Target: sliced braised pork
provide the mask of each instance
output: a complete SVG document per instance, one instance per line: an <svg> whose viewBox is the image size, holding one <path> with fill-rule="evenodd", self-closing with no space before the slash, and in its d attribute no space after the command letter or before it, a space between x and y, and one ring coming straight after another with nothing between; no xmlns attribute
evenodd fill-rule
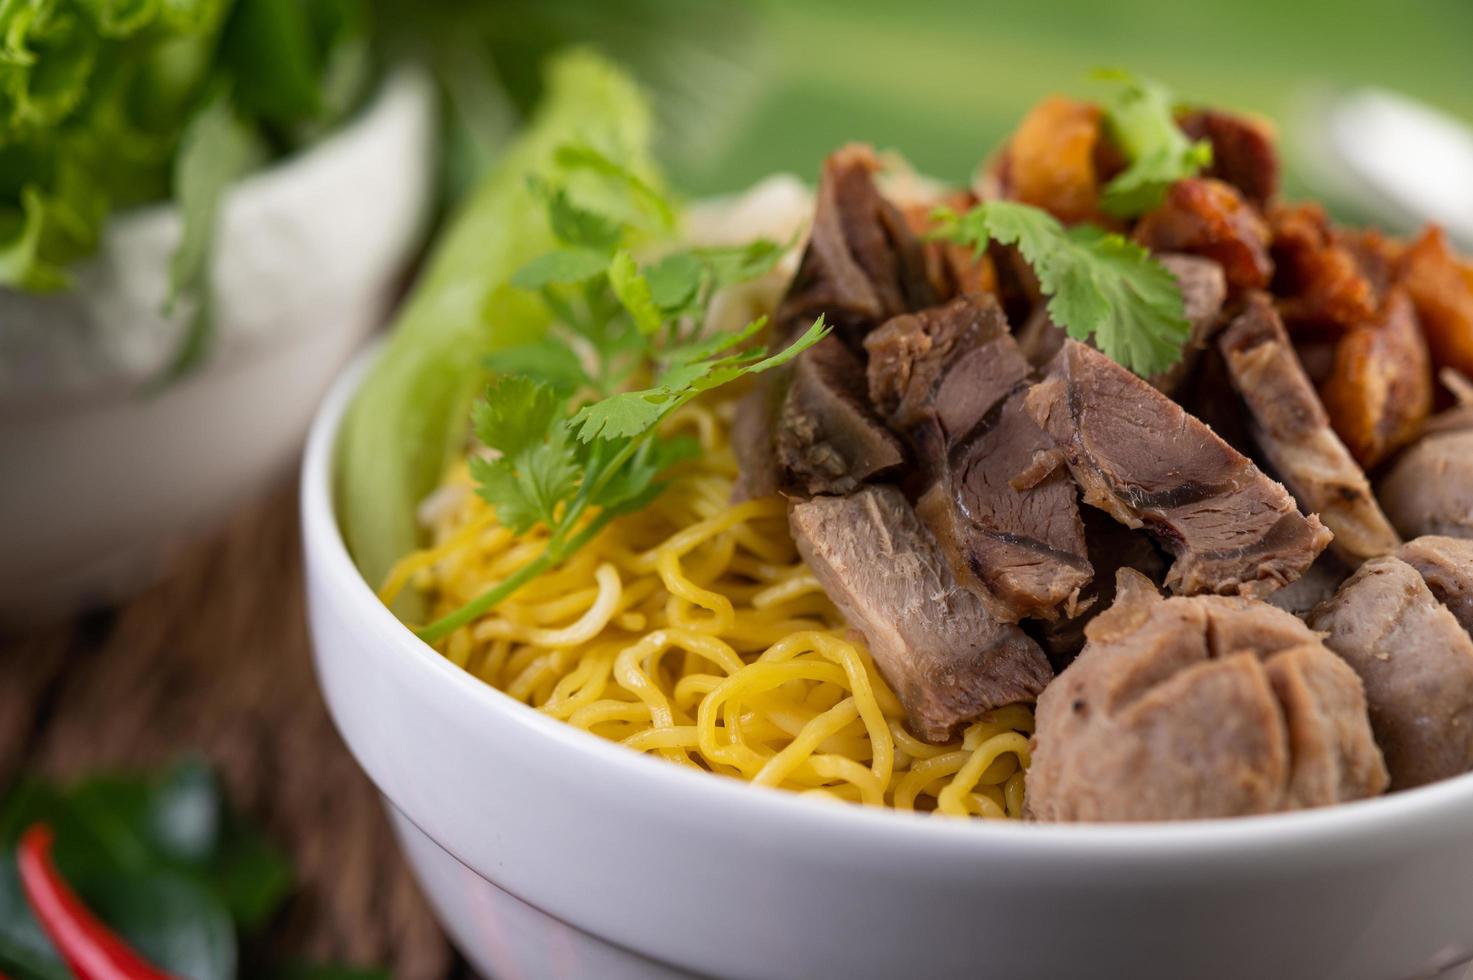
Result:
<svg viewBox="0 0 1473 980"><path fill-rule="evenodd" d="M1332 550L1326 550L1304 575L1294 582L1275 592L1266 599L1269 604L1303 618L1307 617L1315 608L1332 597L1354 570L1337 557Z"/></svg>
<svg viewBox="0 0 1473 980"><path fill-rule="evenodd" d="M1364 683L1372 725L1390 771L1393 789L1405 789L1455 776L1473 769L1473 639L1433 594L1416 568L1397 557L1368 560L1341 588L1335 597L1310 616L1310 626L1326 634L1325 642L1353 668Z"/></svg>
<svg viewBox="0 0 1473 980"><path fill-rule="evenodd" d="M873 180L879 164L870 148L851 144L828 156L819 184L812 232L797 273L773 320L784 335L806 327L821 313L849 343L857 344L870 329L892 316L933 305L936 301L928 275L922 243L911 231L900 211L882 196Z"/></svg>
<svg viewBox="0 0 1473 980"><path fill-rule="evenodd" d="M1168 253L1154 256L1176 279L1183 298L1185 315L1191 327L1191 335L1176 365L1149 379L1153 387L1171 395L1194 370L1202 354L1212 342L1224 323L1222 312L1227 292L1227 283L1222 267L1210 259L1189 255Z"/></svg>
<svg viewBox="0 0 1473 980"><path fill-rule="evenodd" d="M1072 615L1079 592L1092 578L1074 484L1053 457L1051 444L1023 407L1030 367L1017 348L994 298L972 296L937 309L893 319L868 337L870 393L894 426L908 437L922 464L924 485L915 510L940 544L959 580L982 599L997 618L1010 622L1030 617L1054 619L1065 609Z"/></svg>
<svg viewBox="0 0 1473 980"><path fill-rule="evenodd" d="M1336 434L1269 298L1253 293L1244 312L1234 320L1219 342L1233 385L1249 410L1254 441L1306 511L1316 513L1335 536L1331 546L1351 564L1396 550L1401 540L1378 504L1363 471Z"/></svg>
<svg viewBox="0 0 1473 980"><path fill-rule="evenodd" d="M1473 540L1428 535L1409 541L1397 552L1397 556L1417 570L1432 593L1454 616L1467 631L1473 634Z"/></svg>
<svg viewBox="0 0 1473 980"><path fill-rule="evenodd" d="M1388 785L1386 769L1372 737L1364 694L1357 676L1296 617L1256 600L1216 596L1163 598L1143 576L1122 570L1115 604L1087 627L1087 647L1039 699L1026 806L1031 818L1050 821L1132 821L1228 817L1326 805L1376 795Z"/></svg>
<svg viewBox="0 0 1473 980"><path fill-rule="evenodd" d="M1152 386L1171 395L1194 370L1203 352L1208 348L1224 322L1221 315L1226 296L1226 282L1221 266L1209 259L1183 254L1166 253L1154 256L1176 279L1184 300L1184 313L1191 327L1191 335L1177 364L1150 379ZM1039 303L1016 335L1019 347L1032 365L1043 366L1057 354L1068 335L1049 318L1046 304Z"/></svg>
<svg viewBox="0 0 1473 980"><path fill-rule="evenodd" d="M1040 648L1017 627L1000 623L957 581L936 544L899 491L890 487L867 487L849 497L818 497L792 505L789 522L802 557L850 623L865 636L875 662L906 708L912 731L929 741L943 742L964 724L992 708L1036 698L1053 674Z"/></svg>
<svg viewBox="0 0 1473 980"><path fill-rule="evenodd" d="M1318 517L1302 515L1288 492L1181 407L1103 355L1071 339L1050 366L1047 378L1032 389L1026 400L1028 410L1061 451L1086 500L1130 527L1146 527L1176 559L1165 581L1173 591L1186 594L1213 593L1261 597L1300 577L1331 540Z"/></svg>
<svg viewBox="0 0 1473 980"><path fill-rule="evenodd" d="M836 337L831 336L797 357L777 424L778 488L795 496L854 492L863 482L896 471L905 459L898 438L876 417L867 400L864 363Z"/></svg>
<svg viewBox="0 0 1473 980"><path fill-rule="evenodd" d="M754 378L751 389L737 401L730 431L731 444L738 467L738 475L733 490L733 502L775 495L779 490L779 476L776 449L776 418L780 410L785 382L776 377L782 372L774 371Z"/></svg>
<svg viewBox="0 0 1473 980"><path fill-rule="evenodd" d="M1061 671L1073 661L1085 644L1085 630L1092 620L1111 606L1115 600L1118 571L1128 568L1143 574L1159 587L1164 582L1169 560L1156 546L1147 532L1126 527L1104 512L1091 506L1082 506L1080 510L1085 529L1088 559L1094 571L1094 577L1080 592L1075 613L1056 620L1031 623L1027 627L1043 648L1056 672ZM1275 598L1296 586L1292 585L1274 594Z"/></svg>

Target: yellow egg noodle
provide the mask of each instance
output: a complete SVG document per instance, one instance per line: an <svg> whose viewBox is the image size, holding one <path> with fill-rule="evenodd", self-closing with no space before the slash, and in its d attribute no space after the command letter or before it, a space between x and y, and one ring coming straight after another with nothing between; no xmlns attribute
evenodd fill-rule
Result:
<svg viewBox="0 0 1473 980"><path fill-rule="evenodd" d="M452 662L515 698L575 726L671 762L811 796L963 817L1019 818L1034 717L1028 705L1005 707L970 725L952 745L928 745L906 731L902 705L798 555L787 528L784 503L776 497L731 503L737 465L727 438L732 402L690 405L668 423L697 437L702 455L676 469L668 487L649 507L616 520L563 566L533 580L498 607L436 645ZM425 509L434 544L401 560L380 592L387 603L410 584L431 596L434 617L458 608L539 555L547 535L540 529L519 537L497 524L492 508L475 494L467 466L460 462Z"/></svg>

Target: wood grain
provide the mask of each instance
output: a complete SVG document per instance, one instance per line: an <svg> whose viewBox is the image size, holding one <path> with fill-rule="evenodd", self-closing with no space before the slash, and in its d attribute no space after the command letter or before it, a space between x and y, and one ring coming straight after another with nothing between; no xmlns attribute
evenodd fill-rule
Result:
<svg viewBox="0 0 1473 980"><path fill-rule="evenodd" d="M453 953L425 905L397 848L374 789L348 754L325 711L312 674L305 620L294 481L240 514L223 532L182 555L165 581L116 609L28 635L0 640L0 787L24 770L68 778L101 769L141 769L196 753L216 764L232 800L292 853L301 887L272 931L271 944L285 955L355 965L387 967L397 979L438 980L456 971Z"/></svg>

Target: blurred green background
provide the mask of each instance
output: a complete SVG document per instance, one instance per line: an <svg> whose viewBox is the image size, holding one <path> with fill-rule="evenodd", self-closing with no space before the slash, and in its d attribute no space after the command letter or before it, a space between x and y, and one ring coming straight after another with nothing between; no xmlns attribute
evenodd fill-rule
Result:
<svg viewBox="0 0 1473 980"><path fill-rule="evenodd" d="M1340 0L1330 3L1289 0L1042 0L899 2L880 0L772 0L757 3L757 53L752 64L761 77L747 108L706 145L671 161L679 186L695 194L736 189L778 169L813 177L824 154L843 141L857 139L900 150L925 172L955 180L964 179L1034 101L1051 92L1089 93L1088 70L1108 64L1166 81L1183 99L1229 105L1267 115L1287 132L1317 94L1341 87L1371 84L1394 88L1473 121L1473 3L1468 0ZM1290 191L1301 168L1289 147Z"/></svg>

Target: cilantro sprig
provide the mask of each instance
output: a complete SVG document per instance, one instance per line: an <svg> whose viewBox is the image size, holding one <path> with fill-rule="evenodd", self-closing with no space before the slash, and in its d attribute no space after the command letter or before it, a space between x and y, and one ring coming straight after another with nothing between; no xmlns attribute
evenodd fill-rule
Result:
<svg viewBox="0 0 1473 980"><path fill-rule="evenodd" d="M1163 85L1119 70L1101 70L1094 73L1095 78L1116 84L1115 92L1103 104L1107 129L1113 141L1127 159L1129 165L1103 188L1101 204L1107 213L1121 218L1136 216L1159 206L1172 182L1193 176L1212 162L1212 148L1209 141L1190 141L1176 123L1173 97Z"/></svg>
<svg viewBox="0 0 1473 980"><path fill-rule="evenodd" d="M989 200L960 215L943 207L934 214L939 226L934 235L983 251L991 240L1017 247L1038 277L1041 290L1048 296L1049 317L1077 341L1093 340L1104 354L1143 377L1164 371L1177 362L1190 333L1180 289L1174 277L1143 248L1119 235L1086 224L1067 228L1044 210L1013 202Z"/></svg>
<svg viewBox="0 0 1473 980"><path fill-rule="evenodd" d="M756 341L765 317L732 332L714 333L705 330L706 311L717 289L766 274L787 249L765 239L741 246L685 249L642 265L635 252L669 234L675 223L673 207L650 183L589 146L566 146L557 159L574 178L587 178L602 195L600 207L587 203L574 186L533 185L544 202L558 247L526 264L512 279L512 285L541 294L557 323L542 340L502 350L487 360L493 377L471 417L474 436L490 453L473 455L469 464L478 495L494 508L499 522L519 535L541 525L549 534L541 554L469 603L417 631L420 638L433 643L490 610L539 575L564 563L618 516L645 508L664 488L663 475L698 449L692 441L661 431L664 420L702 394L741 378L780 366L820 341L829 331L821 318L782 351L770 352Z"/></svg>

